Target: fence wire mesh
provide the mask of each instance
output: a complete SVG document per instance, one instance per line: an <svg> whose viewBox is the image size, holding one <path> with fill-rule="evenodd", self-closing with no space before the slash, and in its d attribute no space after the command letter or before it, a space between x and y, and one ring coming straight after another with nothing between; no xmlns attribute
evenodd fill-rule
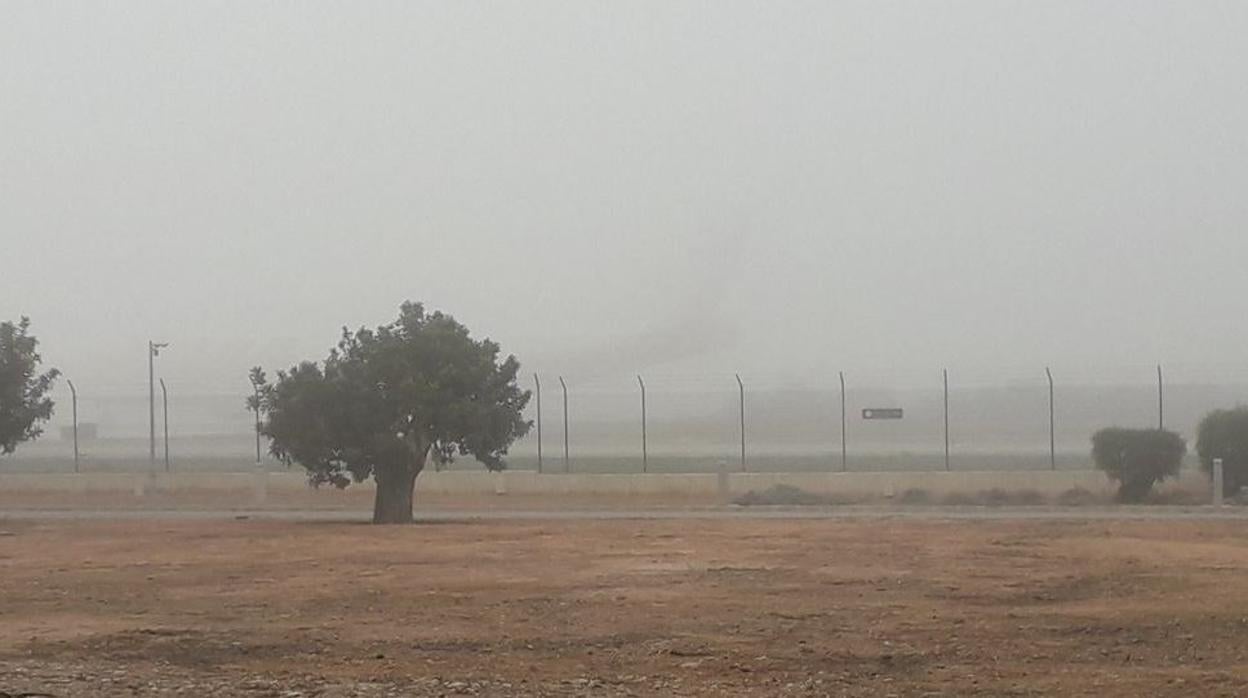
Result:
<svg viewBox="0 0 1248 698"><path fill-rule="evenodd" d="M511 469L586 473L713 472L725 461L729 468L761 472L964 470L1079 469L1091 467L1088 438L1103 426L1167 426L1193 441L1199 420L1208 410L1248 402L1248 371L1206 366L1166 367L1159 383L1155 366L1135 365L1106 370L1054 368L1052 400L1045 368L950 370L947 395L941 369L924 372L846 371L843 394L837 372L801 379L761 374L726 374L649 374L591 378L541 372L541 451L539 460L537 399L525 411L536 427L512 447L508 463ZM254 417L246 408L247 386L217 386L169 380L169 468L179 471L243 471L256 468ZM164 424L160 390L156 390L156 464L149 461L149 396L147 384L99 384L78 377L79 467L82 471L125 472L164 467ZM64 383L57 388L58 410L40 439L0 462L6 472L68 472L74 469L71 393ZM901 409L901 419L864 419L864 410ZM448 466L453 469L472 469L480 466L468 459ZM567 388L567 431L560 377ZM282 467L264 455L263 467ZM527 388L537 390L533 376L527 376Z"/></svg>

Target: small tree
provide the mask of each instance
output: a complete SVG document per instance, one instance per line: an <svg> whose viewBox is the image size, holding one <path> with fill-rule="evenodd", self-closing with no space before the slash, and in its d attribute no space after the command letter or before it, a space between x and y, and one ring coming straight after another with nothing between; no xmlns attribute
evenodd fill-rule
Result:
<svg viewBox="0 0 1248 698"><path fill-rule="evenodd" d="M29 318L22 317L16 325L8 321L0 323L0 455L11 454L21 442L35 439L42 434L41 424L51 418L55 404L47 395L59 373L55 368L40 374L41 357L37 351L38 340L28 332L30 324Z"/></svg>
<svg viewBox="0 0 1248 698"><path fill-rule="evenodd" d="M1093 448L1092 453L1096 465L1107 474L1110 479L1119 483L1117 498L1122 502L1139 502L1145 499L1156 482L1178 475L1183 456L1186 452L1186 444L1183 438L1174 432L1155 429L1139 429L1107 428L1099 431L1092 437Z"/></svg>
<svg viewBox="0 0 1248 698"><path fill-rule="evenodd" d="M499 362L497 343L470 338L468 329L440 311L427 315L420 303L403 303L398 321L372 330L362 328L353 333L344 328L340 342L323 363L305 362L279 374L271 385L261 369L253 369L250 376L259 393L248 402L264 416L260 431L271 440L270 453L288 464L297 463L307 469L312 485L331 484L340 488L373 477L376 485L374 523L410 523L415 482L429 458L445 464L458 455L471 455L492 470L503 469L508 446L531 427L521 414L531 395L516 385L519 364L513 355Z"/></svg>
<svg viewBox="0 0 1248 698"><path fill-rule="evenodd" d="M1233 409L1220 409L1207 414L1199 425L1196 449L1200 459L1202 469L1212 477L1213 460L1220 457L1223 461L1223 479L1224 491L1229 495L1234 495L1248 483L1248 407L1240 406Z"/></svg>

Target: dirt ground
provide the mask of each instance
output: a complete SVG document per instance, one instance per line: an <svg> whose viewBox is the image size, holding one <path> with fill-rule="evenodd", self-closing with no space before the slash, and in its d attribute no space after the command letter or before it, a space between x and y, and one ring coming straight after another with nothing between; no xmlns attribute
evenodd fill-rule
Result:
<svg viewBox="0 0 1248 698"><path fill-rule="evenodd" d="M1248 522L1152 521L1093 522L803 521L506 521L385 526L250 520L105 522L35 521L0 519L0 695L39 691L56 697L156 695L217 696L822 695L870 696L1245 695L1248 688Z"/></svg>
<svg viewBox="0 0 1248 698"><path fill-rule="evenodd" d="M199 510L268 511L300 510L353 511L368 515L372 512L374 492L370 487L350 487L344 490L325 488L273 489L260 503L251 490L188 488L172 492L150 492L142 496L122 491L90 491L84 492L45 490L0 491L0 511L18 512L36 510L138 511L144 510L191 511ZM642 508L681 508L714 506L720 502L712 495L698 496L682 494L649 494L642 496L576 493L522 494L511 493L506 495L423 493L418 488L416 495L418 511L465 510L555 510L578 509L635 510Z"/></svg>

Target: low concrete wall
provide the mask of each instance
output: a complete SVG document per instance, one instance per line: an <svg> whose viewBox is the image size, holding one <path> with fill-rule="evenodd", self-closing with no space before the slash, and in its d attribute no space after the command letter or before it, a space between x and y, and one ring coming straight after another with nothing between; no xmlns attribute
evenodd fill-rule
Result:
<svg viewBox="0 0 1248 698"><path fill-rule="evenodd" d="M296 473L158 473L154 475L129 473L36 474L17 473L13 474L0 474L0 491L120 492L153 489L164 491L172 491L196 489L215 490L252 490L256 483L264 480L288 487L306 487L306 477Z"/></svg>
<svg viewBox="0 0 1248 698"><path fill-rule="evenodd" d="M860 496L889 496L918 488L936 496L956 492L972 493L990 489L1033 490L1050 496L1075 487L1097 492L1109 492L1113 485L1098 471L941 471L933 472L807 473L728 473L727 490L733 496L782 484L821 494ZM532 471L484 472L425 472L416 485L421 494L470 495L499 494L533 495L580 494L584 495L720 497L719 474L538 474ZM0 491L125 492L199 490L261 492L287 491L307 488L305 475L293 471L273 473L187 473L127 474L105 473L63 474L0 474ZM1207 483L1200 473L1188 472L1180 482L1184 486L1199 487Z"/></svg>
<svg viewBox="0 0 1248 698"><path fill-rule="evenodd" d="M861 496L890 496L911 489L923 489L934 495L962 492L970 493L997 488L1005 490L1035 490L1043 494L1055 494L1076 487L1096 492L1109 491L1113 487L1102 473L1094 471L1027 471L1021 472L967 471L960 472L782 473L730 473L727 478L729 495L736 496L751 491L761 491L777 485L788 485L819 494ZM588 494L629 496L660 495L715 496L719 490L717 474L570 474L539 475L528 472L509 472L499 475L484 473L439 473L423 476L417 487L424 493L464 494L493 491L500 486L504 492L517 494Z"/></svg>

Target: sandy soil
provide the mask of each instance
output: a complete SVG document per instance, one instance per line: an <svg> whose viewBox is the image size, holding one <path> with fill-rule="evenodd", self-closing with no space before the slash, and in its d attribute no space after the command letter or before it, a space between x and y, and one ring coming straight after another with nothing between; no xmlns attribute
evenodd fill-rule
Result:
<svg viewBox="0 0 1248 698"><path fill-rule="evenodd" d="M504 521L384 527L351 524L238 521L37 522L0 519L0 692L41 691L56 696L185 695L189 696L694 695L1000 696L1005 695L1243 695L1248 688L1248 522L655 521Z"/></svg>

